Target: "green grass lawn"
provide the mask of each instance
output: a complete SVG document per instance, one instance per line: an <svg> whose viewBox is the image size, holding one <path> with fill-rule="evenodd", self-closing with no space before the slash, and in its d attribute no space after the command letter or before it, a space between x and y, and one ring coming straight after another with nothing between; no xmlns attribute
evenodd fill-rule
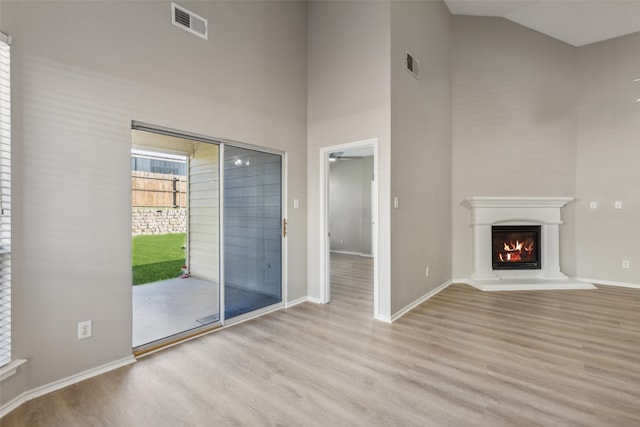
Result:
<svg viewBox="0 0 640 427"><path fill-rule="evenodd" d="M172 234L141 236L134 236L132 239L132 253L133 285L143 284L177 277L181 275L181 268L185 261L185 250L181 248L185 245L186 239L185 233Z"/></svg>

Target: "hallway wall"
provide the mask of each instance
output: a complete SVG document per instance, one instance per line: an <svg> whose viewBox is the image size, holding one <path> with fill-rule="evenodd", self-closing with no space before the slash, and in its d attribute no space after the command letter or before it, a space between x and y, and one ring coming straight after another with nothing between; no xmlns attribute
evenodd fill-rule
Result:
<svg viewBox="0 0 640 427"><path fill-rule="evenodd" d="M337 161L330 163L329 215L329 228L331 235L331 251L348 252L357 254L372 255L372 193L371 195L374 163L373 156L359 158L353 158L343 161Z"/></svg>

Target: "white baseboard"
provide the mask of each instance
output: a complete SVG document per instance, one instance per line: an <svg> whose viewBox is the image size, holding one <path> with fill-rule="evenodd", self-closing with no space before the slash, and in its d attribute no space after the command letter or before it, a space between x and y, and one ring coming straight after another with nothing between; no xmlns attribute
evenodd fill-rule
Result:
<svg viewBox="0 0 640 427"><path fill-rule="evenodd" d="M342 251L336 250L332 250L329 252L333 253L349 255L361 256L362 257L372 258L374 256L371 254L367 254L359 252Z"/></svg>
<svg viewBox="0 0 640 427"><path fill-rule="evenodd" d="M601 284L601 285L614 286L631 288L640 289L640 284L629 283L606 280L587 278L576 277L576 280L592 283L596 285Z"/></svg>
<svg viewBox="0 0 640 427"><path fill-rule="evenodd" d="M25 392L16 397L0 407L0 419L10 412L28 401L79 382L133 363L136 361L135 356L129 356L88 370L39 387Z"/></svg>
<svg viewBox="0 0 640 427"><path fill-rule="evenodd" d="M387 323L392 323L392 319L391 316L387 315L378 315L374 318L377 320Z"/></svg>
<svg viewBox="0 0 640 427"><path fill-rule="evenodd" d="M308 301L309 300L308 297L305 296L288 302L286 303L285 308L289 308L294 306Z"/></svg>
<svg viewBox="0 0 640 427"><path fill-rule="evenodd" d="M400 310L393 315L389 318L389 323L393 322L397 320L414 308L430 298L434 296L445 289L454 282L450 280L446 282L431 290L421 297L417 299Z"/></svg>
<svg viewBox="0 0 640 427"><path fill-rule="evenodd" d="M324 303L321 299L314 297L308 296L307 299L307 301L317 304L324 304Z"/></svg>

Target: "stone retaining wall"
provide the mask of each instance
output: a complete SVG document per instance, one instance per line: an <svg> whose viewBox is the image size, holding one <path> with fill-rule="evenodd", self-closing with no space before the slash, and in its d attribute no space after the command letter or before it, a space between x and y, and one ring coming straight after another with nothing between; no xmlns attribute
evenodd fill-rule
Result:
<svg viewBox="0 0 640 427"><path fill-rule="evenodd" d="M134 208L132 214L132 235L150 235L167 234L186 233L186 208L163 208L159 209L147 208Z"/></svg>

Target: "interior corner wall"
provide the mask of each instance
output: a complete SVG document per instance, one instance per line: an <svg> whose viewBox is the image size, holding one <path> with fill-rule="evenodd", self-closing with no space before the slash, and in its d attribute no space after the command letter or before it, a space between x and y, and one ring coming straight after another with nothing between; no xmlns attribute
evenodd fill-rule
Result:
<svg viewBox="0 0 640 427"><path fill-rule="evenodd" d="M576 196L576 136L577 130L576 107L578 89L585 90L585 84L578 85L577 73L578 69L576 48L501 18L453 16L454 47L453 64L453 188L452 192L453 226L453 280L469 277L473 272L471 212L464 199L475 196ZM561 227L561 270L571 276L576 274L575 248L576 202L572 202L561 210L564 223Z"/></svg>
<svg viewBox="0 0 640 427"><path fill-rule="evenodd" d="M640 237L638 222L640 215L640 104L640 83L632 80L640 78L640 32L578 48L578 104L576 217L577 221L576 240L577 275L582 278L640 286L640 253L637 248ZM622 269L622 260L630 261L630 269ZM622 209L614 209L615 200L622 202ZM597 209L590 209L590 202L597 202Z"/></svg>
<svg viewBox="0 0 640 427"><path fill-rule="evenodd" d="M451 51L452 47L451 16L445 4L439 1L392 1L391 9L391 197L398 197L398 208L392 210L391 219L392 313L396 313L451 279L451 125ZM420 80L407 72L405 58L407 50L420 62ZM426 267L431 270L426 278Z"/></svg>
<svg viewBox="0 0 640 427"><path fill-rule="evenodd" d="M343 252L362 255L371 255L372 228L371 215L371 192L373 172L373 157L363 157L337 161L330 163L329 192L329 224L331 251Z"/></svg>
<svg viewBox="0 0 640 427"><path fill-rule="evenodd" d="M389 194L390 136L390 1L311 1L307 4L308 12L307 76L308 82L307 129L308 237L308 293L310 298L321 300L322 285L321 242L325 237L320 235L322 216L320 212L321 201L320 168L323 164L320 155L321 148L378 138L378 183L379 195L378 218L378 271L379 315L389 318L390 297L389 264L390 230L389 221L390 198Z"/></svg>
<svg viewBox="0 0 640 427"><path fill-rule="evenodd" d="M291 199L306 200L306 4L302 2L181 2L184 6L210 21L209 41L195 37L170 23L170 1L139 2L3 1L0 28L13 37L12 54L13 222L13 287L12 318L14 358L28 358L16 375L2 382L1 407L22 393L132 355L130 157L132 120L285 151L288 159L288 298L292 300L306 296L306 208L292 209ZM77 322L93 319L93 337L77 341Z"/></svg>

